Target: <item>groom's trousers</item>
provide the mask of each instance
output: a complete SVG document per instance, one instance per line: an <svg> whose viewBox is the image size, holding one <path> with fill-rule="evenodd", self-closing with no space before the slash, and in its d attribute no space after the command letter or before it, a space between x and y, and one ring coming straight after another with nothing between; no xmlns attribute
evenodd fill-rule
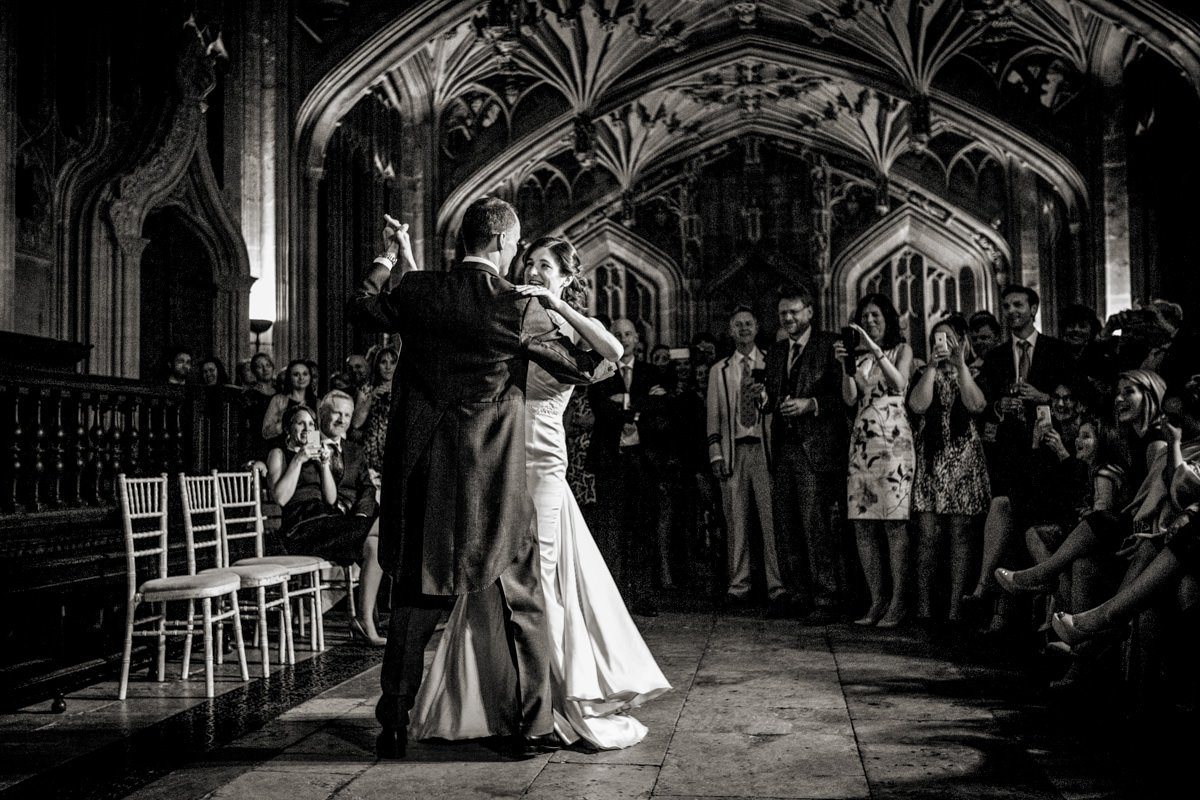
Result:
<svg viewBox="0 0 1200 800"><path fill-rule="evenodd" d="M505 633L518 681L516 701L519 705L518 731L525 736L543 735L553 732L549 661L544 598L538 578L540 567L536 536L529 536L525 549L496 581L505 615ZM393 581L393 605L381 674L382 695L376 707L376 717L385 728L405 727L422 677L425 649L444 611L453 605L454 597L421 595Z"/></svg>

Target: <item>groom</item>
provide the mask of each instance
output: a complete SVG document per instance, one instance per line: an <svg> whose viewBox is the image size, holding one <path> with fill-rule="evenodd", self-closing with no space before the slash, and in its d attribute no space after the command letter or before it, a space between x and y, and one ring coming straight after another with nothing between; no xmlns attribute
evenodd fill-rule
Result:
<svg viewBox="0 0 1200 800"><path fill-rule="evenodd" d="M376 745L380 758L404 757L408 716L422 676L424 650L451 597L498 585L505 608L505 628L518 678L519 733L506 743L511 753L524 756L544 750L552 740L548 648L533 507L526 486L524 438L524 389L530 360L564 383L587 383L599 359L581 350L559 332L539 300L516 293L504 277L518 249L521 225L511 204L488 196L472 203L463 215L460 237L466 256L448 272L388 270L404 247L405 263L412 263L407 227L388 218L386 254L375 261L351 304L351 315L366 328L398 332L403 342L394 382L384 459L379 562L393 578L393 602L376 715L383 728Z"/></svg>

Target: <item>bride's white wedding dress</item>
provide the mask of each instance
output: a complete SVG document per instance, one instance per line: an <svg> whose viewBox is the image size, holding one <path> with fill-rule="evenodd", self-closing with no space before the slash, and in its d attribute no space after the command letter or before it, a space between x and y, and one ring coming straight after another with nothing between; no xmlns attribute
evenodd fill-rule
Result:
<svg viewBox="0 0 1200 800"><path fill-rule="evenodd" d="M643 739L648 728L625 712L671 689L644 642L589 531L566 480L567 456L563 414L573 387L560 384L541 368L530 364L526 396L526 447L528 488L536 509L541 568L541 584L545 597L556 733L568 744L582 738L598 749L630 747ZM423 680L411 712L409 733L416 738L464 739L516 733L516 678L504 635L499 591L494 588L460 597L445 628L428 675Z"/></svg>

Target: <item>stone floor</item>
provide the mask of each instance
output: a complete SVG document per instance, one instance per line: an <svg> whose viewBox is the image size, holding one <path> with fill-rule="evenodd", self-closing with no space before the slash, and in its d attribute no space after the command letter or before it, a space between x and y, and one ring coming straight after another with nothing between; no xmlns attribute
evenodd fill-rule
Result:
<svg viewBox="0 0 1200 800"><path fill-rule="evenodd" d="M1168 755L1161 742L1180 742L1179 732L1155 727L1147 737L1115 716L1047 704L1038 689L1043 677L1008 647L972 634L910 628L884 632L845 624L809 629L794 621L761 619L754 611L721 614L684 604L653 619L637 619L675 690L636 712L652 732L639 746L605 753L564 750L526 761L506 760L482 743L411 743L407 760L378 762L373 753L379 650L354 645L335 633L344 617L330 613L327 652L302 655L301 663L243 685L230 664L221 669L216 700L203 699L203 680L152 682L135 675L128 701L115 701L115 682L101 683L69 694L65 713L53 714L46 703L0 716L0 798L136 798L143 800L250 797L307 800L374 798L585 798L592 800L647 798L1125 798L1195 796L1169 789L1193 771L1187 757Z"/></svg>

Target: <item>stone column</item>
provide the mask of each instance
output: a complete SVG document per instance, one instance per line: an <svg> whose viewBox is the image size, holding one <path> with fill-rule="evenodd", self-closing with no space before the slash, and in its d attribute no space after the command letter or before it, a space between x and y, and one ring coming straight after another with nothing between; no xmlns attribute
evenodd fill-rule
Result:
<svg viewBox="0 0 1200 800"><path fill-rule="evenodd" d="M12 330L14 323L14 304L16 300L16 250L15 165L17 138L15 85L16 75L16 55L12 40L16 4L4 3L0 5L0 330Z"/></svg>
<svg viewBox="0 0 1200 800"><path fill-rule="evenodd" d="M1102 98L1096 107L1101 110L1097 201L1094 206L1093 218L1098 230L1098 252L1103 260L1102 286L1097 299L1103 299L1104 307L1097 309L1102 319L1119 310L1130 307L1135 294L1131 258L1127 136L1124 121L1124 101L1122 88L1109 86L1101 90Z"/></svg>
<svg viewBox="0 0 1200 800"><path fill-rule="evenodd" d="M427 85L427 80L406 63L400 70L405 80L398 98L399 106L395 111L398 115L401 141L399 187L402 221L409 223L414 259L421 269L440 269L444 267L442 250L437 238L437 209L433 202L434 192L438 184L438 133L435 129L436 110L433 106L433 94Z"/></svg>

